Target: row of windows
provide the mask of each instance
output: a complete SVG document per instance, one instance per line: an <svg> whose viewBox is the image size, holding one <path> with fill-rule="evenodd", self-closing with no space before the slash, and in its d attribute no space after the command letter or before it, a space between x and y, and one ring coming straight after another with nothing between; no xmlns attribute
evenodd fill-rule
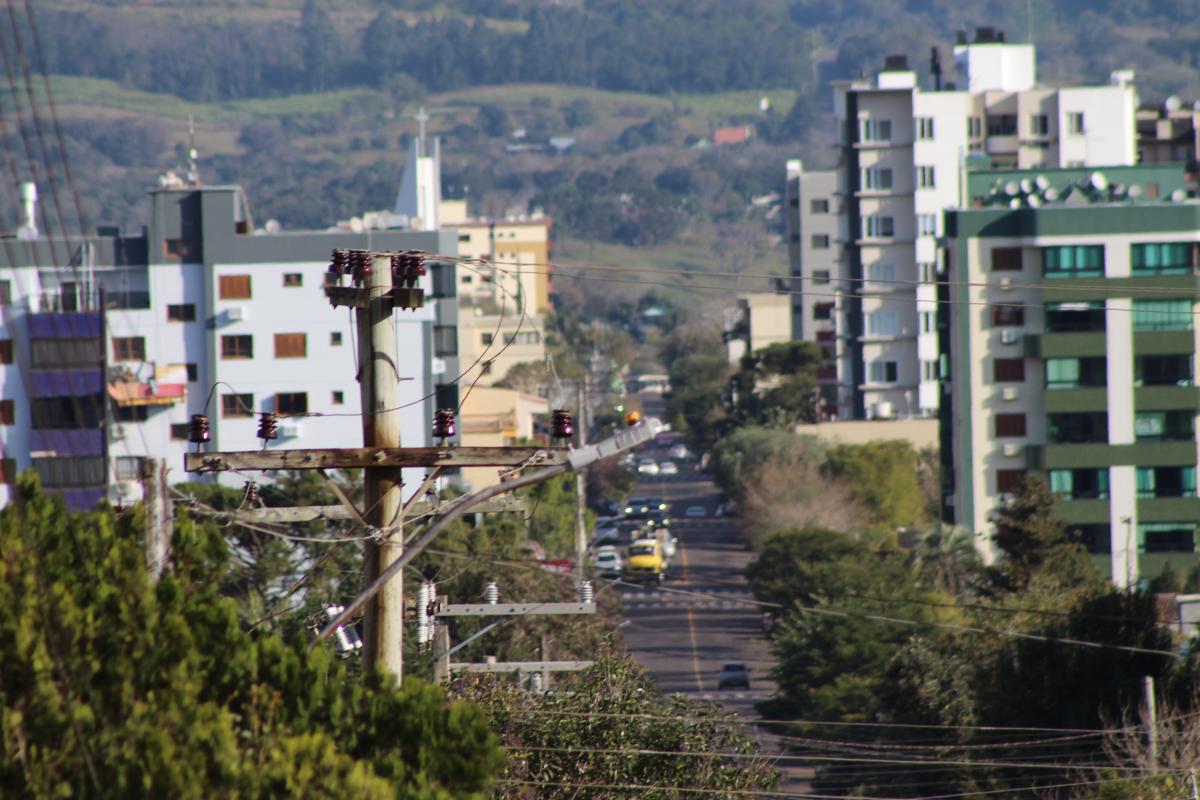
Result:
<svg viewBox="0 0 1200 800"><path fill-rule="evenodd" d="M886 119L863 118L859 120L860 142L890 142L892 138L892 122ZM994 114L986 116L986 128L988 136L1018 136L1018 116L1014 114ZM1026 133L1034 137L1048 137L1050 130L1049 115L1036 113L1027 117ZM916 140L927 141L935 138L935 118L925 116L913 118ZM1085 114L1078 112L1066 112L1066 132L1070 135L1081 135L1085 133ZM966 120L968 137L976 139L983 136L985 118L970 115Z"/></svg>
<svg viewBox="0 0 1200 800"><path fill-rule="evenodd" d="M1108 442L1109 421L1107 412L1069 412L1046 414L1046 440L1052 444L1102 444ZM1146 442L1190 440L1194 435L1194 418L1185 411L1136 411L1134 427L1136 442ZM999 438L1019 438L1027 435L1026 415L1022 413L999 413L994 416L994 435Z"/></svg>
<svg viewBox="0 0 1200 800"><path fill-rule="evenodd" d="M1189 242L1159 242L1155 243L1139 243L1130 245L1131 272L1136 275L1190 274L1198 262L1196 244ZM1087 277L1103 277L1105 268L1105 245L1066 245L1041 248L1044 276L1054 278ZM996 247L991 252L991 270L995 272L1019 271L1023 269L1023 250L1019 247Z"/></svg>
<svg viewBox="0 0 1200 800"><path fill-rule="evenodd" d="M252 299L251 275L223 275L218 277L218 298L223 300ZM288 288L303 287L303 275L299 273L284 273L282 279L282 285Z"/></svg>
<svg viewBox="0 0 1200 800"><path fill-rule="evenodd" d="M1134 300L1131 307L1132 315L1132 331L1137 332L1184 331L1193 330L1194 315L1192 300L1179 298L1155 300ZM1097 301L1067 303L1045 303L1045 330L1049 333L1080 332L1103 332L1106 328L1104 303ZM994 304L989 308L992 327L1021 326L1025 324L1025 304Z"/></svg>
<svg viewBox="0 0 1200 800"><path fill-rule="evenodd" d="M113 361L118 362L146 361L146 337L113 337ZM275 358L304 358L307 354L307 335L303 333L274 334ZM246 359L254 357L253 335L225 335L221 337L221 357L227 359ZM11 340L0 340L0 363L12 363ZM330 335L330 345L334 347L343 345L343 333L334 331Z"/></svg>
<svg viewBox="0 0 1200 800"><path fill-rule="evenodd" d="M893 169L885 167L868 167L860 169L860 189L864 191L888 191L894 188ZM920 189L928 189L935 188L936 173L934 166L917 166L916 171L916 186Z"/></svg>
<svg viewBox="0 0 1200 800"><path fill-rule="evenodd" d="M895 230L894 217L886 215L869 215L862 218L861 237L865 239L889 239L895 237ZM917 214L915 218L916 224L916 232L918 236L937 236L938 214Z"/></svg>

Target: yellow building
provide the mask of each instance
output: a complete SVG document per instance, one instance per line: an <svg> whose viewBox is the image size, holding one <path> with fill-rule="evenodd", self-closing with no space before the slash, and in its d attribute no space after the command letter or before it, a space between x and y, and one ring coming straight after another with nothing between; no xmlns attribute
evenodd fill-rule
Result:
<svg viewBox="0 0 1200 800"><path fill-rule="evenodd" d="M509 389L477 386L465 397L459 417L458 428L462 446L509 446L534 438L534 416L549 414L548 403L546 399ZM462 480L474 491L499 483L499 469L495 467L468 467L462 469Z"/></svg>

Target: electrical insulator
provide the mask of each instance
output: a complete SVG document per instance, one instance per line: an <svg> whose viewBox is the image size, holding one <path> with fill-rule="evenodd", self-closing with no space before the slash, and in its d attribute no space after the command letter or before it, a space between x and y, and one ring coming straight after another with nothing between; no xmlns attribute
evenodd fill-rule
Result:
<svg viewBox="0 0 1200 800"><path fill-rule="evenodd" d="M552 412L551 431L552 438L561 440L574 438L574 429L572 417L569 411L562 409L557 409Z"/></svg>
<svg viewBox="0 0 1200 800"><path fill-rule="evenodd" d="M455 409L451 408L445 408L436 410L432 433L434 438L444 440L456 435L455 414Z"/></svg>
<svg viewBox="0 0 1200 800"><path fill-rule="evenodd" d="M356 285L360 285L366 283L372 272L372 254L364 250L351 250L350 255L352 274L352 282Z"/></svg>
<svg viewBox="0 0 1200 800"><path fill-rule="evenodd" d="M484 594L484 599L487 604L497 604L499 599L498 586L496 581L492 580L487 583Z"/></svg>
<svg viewBox="0 0 1200 800"><path fill-rule="evenodd" d="M345 250L333 249L331 256L331 262L328 272L335 277L334 283L340 283L340 279L346 274L348 265L348 255Z"/></svg>
<svg viewBox="0 0 1200 800"><path fill-rule="evenodd" d="M191 416L189 427L189 434L188 438L191 443L202 444L210 441L211 435L209 418L203 414L196 414Z"/></svg>
<svg viewBox="0 0 1200 800"><path fill-rule="evenodd" d="M531 692L539 694L543 692L543 685L542 674L538 672L535 672L530 675L529 686Z"/></svg>
<svg viewBox="0 0 1200 800"><path fill-rule="evenodd" d="M260 414L260 420L258 430L257 437L265 441L278 438L278 415L274 412L264 412Z"/></svg>
<svg viewBox="0 0 1200 800"><path fill-rule="evenodd" d="M580 602L585 604L594 602L594 590L592 582L586 580L580 582L578 588L579 598Z"/></svg>
<svg viewBox="0 0 1200 800"><path fill-rule="evenodd" d="M641 412L634 410L626 414L624 418L626 424L629 428L635 425L641 420Z"/></svg>
<svg viewBox="0 0 1200 800"><path fill-rule="evenodd" d="M418 644L423 646L432 641L434 630L434 621L431 613L435 596L436 588L432 582L426 581L418 588L416 600L417 638Z"/></svg>
<svg viewBox="0 0 1200 800"><path fill-rule="evenodd" d="M340 656L347 657L362 649L364 645L356 629L351 625L344 625L336 628L331 637ZM344 607L339 605L330 605L323 610L328 624L344 611Z"/></svg>
<svg viewBox="0 0 1200 800"><path fill-rule="evenodd" d="M252 480L245 481L243 489L243 505L251 505L259 502L260 499L259 488L256 482Z"/></svg>
<svg viewBox="0 0 1200 800"><path fill-rule="evenodd" d="M426 257L424 252L420 251L408 251L405 275L410 285L415 284L417 280L427 274L425 261Z"/></svg>

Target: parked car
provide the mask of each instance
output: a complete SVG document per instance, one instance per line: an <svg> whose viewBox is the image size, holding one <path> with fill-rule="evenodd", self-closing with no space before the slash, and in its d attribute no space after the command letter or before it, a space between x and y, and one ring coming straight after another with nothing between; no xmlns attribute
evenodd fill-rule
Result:
<svg viewBox="0 0 1200 800"><path fill-rule="evenodd" d="M740 688L748 690L750 688L749 671L744 662L738 661L729 661L724 663L718 675L718 690L734 688Z"/></svg>
<svg viewBox="0 0 1200 800"><path fill-rule="evenodd" d="M601 577L610 578L620 577L624 564L619 551L616 547L606 546L598 549L595 555L594 562L597 572Z"/></svg>
<svg viewBox="0 0 1200 800"><path fill-rule="evenodd" d="M649 498L635 496L628 499L623 510L626 517L631 517L645 512L649 510Z"/></svg>
<svg viewBox="0 0 1200 800"><path fill-rule="evenodd" d="M703 518L708 516L708 511L704 506L695 505L687 507L685 513L685 517L690 518Z"/></svg>
<svg viewBox="0 0 1200 800"><path fill-rule="evenodd" d="M614 526L607 526L609 527L598 528L591 543L591 547L597 550L606 546L615 546L621 544L621 539L619 527Z"/></svg>
<svg viewBox="0 0 1200 800"><path fill-rule="evenodd" d="M668 510L668 505L663 497L648 497L645 501L647 508L645 510L652 512L664 512Z"/></svg>
<svg viewBox="0 0 1200 800"><path fill-rule="evenodd" d="M659 475L659 466L657 462L652 459L645 458L638 461L637 472L640 474L655 476Z"/></svg>
<svg viewBox="0 0 1200 800"><path fill-rule="evenodd" d="M672 461L664 461L659 464L659 475L664 476L675 476L679 474L678 466Z"/></svg>
<svg viewBox="0 0 1200 800"><path fill-rule="evenodd" d="M685 444L676 444L670 448L668 454L670 458L680 460L685 460L690 457L690 453Z"/></svg>

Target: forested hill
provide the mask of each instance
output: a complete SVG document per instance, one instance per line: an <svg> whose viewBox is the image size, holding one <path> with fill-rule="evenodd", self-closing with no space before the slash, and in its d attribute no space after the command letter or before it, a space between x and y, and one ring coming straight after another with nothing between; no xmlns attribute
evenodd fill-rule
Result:
<svg viewBox="0 0 1200 800"><path fill-rule="evenodd" d="M877 67L886 53L906 53L923 63L930 46L951 43L955 31L985 24L1006 29L1014 42L1031 36L1039 46L1042 78L1047 82L1106 81L1109 70L1133 66L1146 96L1193 95L1200 78L1200 0L1032 0L1002 3L965 0L454 0L362 0L144 0L140 2L47 0L37 3L54 73L111 79L133 88L205 101L277 96L363 85L382 87L400 81L432 92L496 83L555 83L603 89L663 93L782 87L812 90L832 78L850 77Z"/></svg>

